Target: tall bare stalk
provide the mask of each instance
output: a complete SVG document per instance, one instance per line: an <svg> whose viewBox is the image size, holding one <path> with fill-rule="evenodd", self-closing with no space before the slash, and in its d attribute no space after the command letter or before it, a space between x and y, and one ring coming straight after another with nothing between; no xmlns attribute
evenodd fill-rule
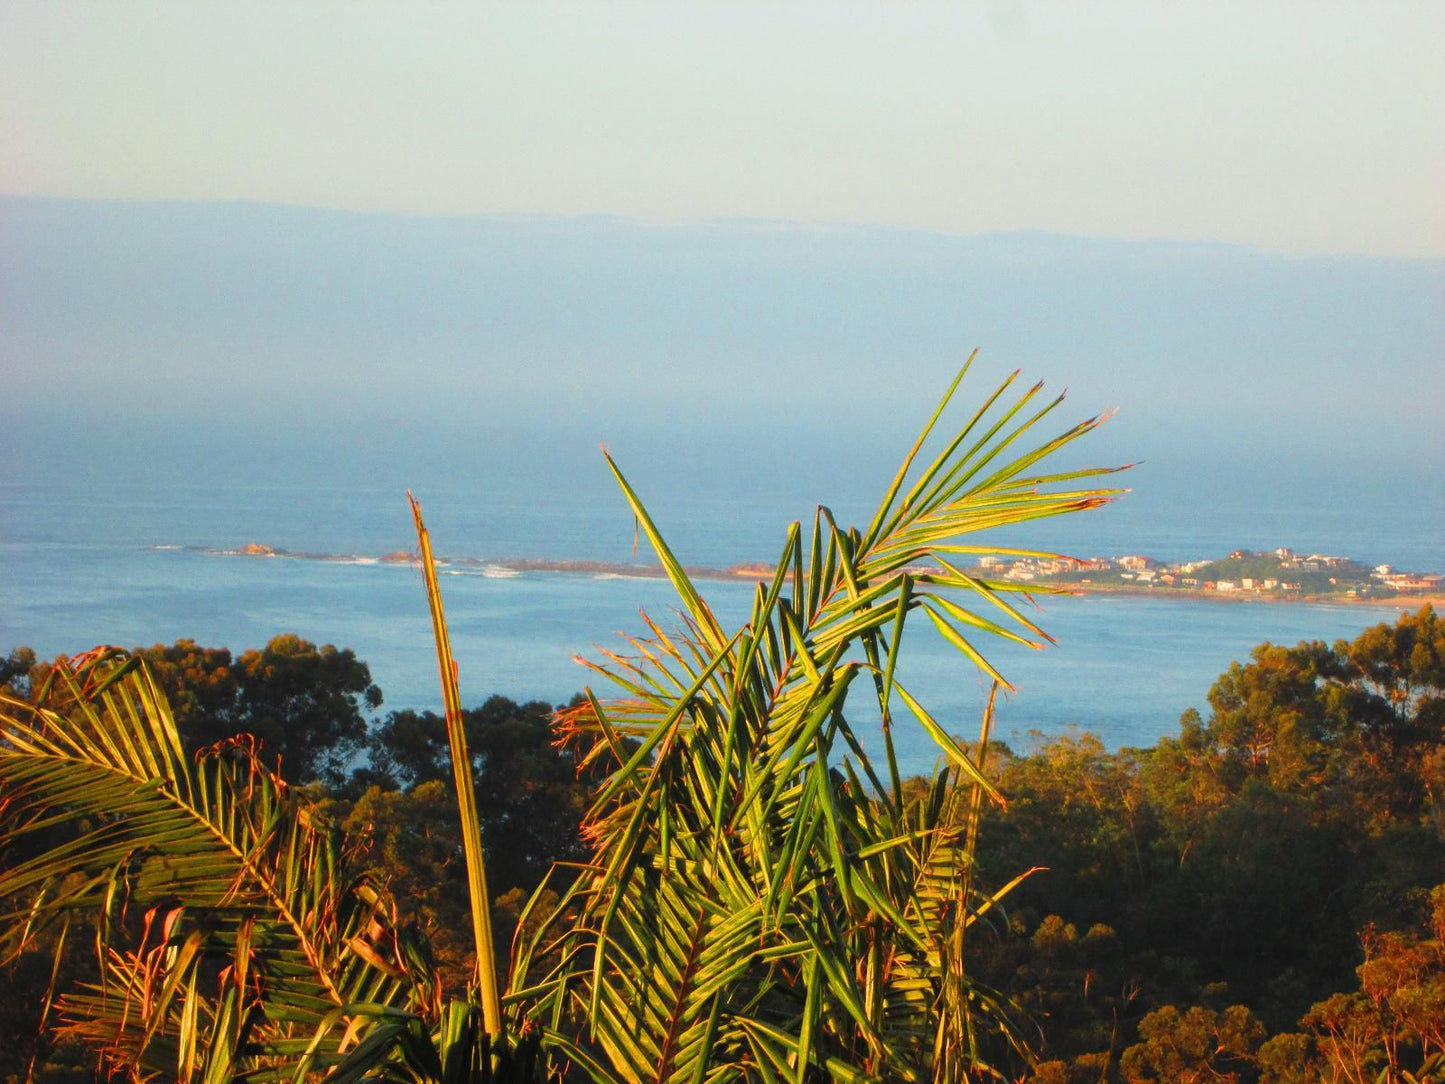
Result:
<svg viewBox="0 0 1445 1084"><path fill-rule="evenodd" d="M467 747L458 684L458 667L451 649L429 536L417 500L408 492L418 538L423 572L434 631L458 809L461 821L476 955L476 980L482 1006L485 1031L492 1036L501 1035L502 1023L490 913L490 897L487 886L470 757Z"/></svg>

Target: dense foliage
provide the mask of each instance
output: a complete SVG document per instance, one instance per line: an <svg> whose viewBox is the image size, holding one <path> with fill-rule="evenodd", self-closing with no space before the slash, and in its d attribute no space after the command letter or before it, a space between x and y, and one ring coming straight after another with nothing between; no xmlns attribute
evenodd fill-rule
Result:
<svg viewBox="0 0 1445 1084"><path fill-rule="evenodd" d="M1186 712L1178 734L1151 749L1108 752L1089 734L1042 741L1030 755L1001 757L997 784L1012 799L1008 814L991 820L981 839L984 870L1047 866L1011 896L1011 928L977 964L984 975L1034 1011L1042 1032L1040 1080L1373 1080L1378 1072L1440 1073L1440 1020L1445 1020L1445 986L1440 931L1445 877L1445 624L1429 607L1335 644L1259 645L1248 664L1234 664L1209 691L1210 717Z"/></svg>
<svg viewBox="0 0 1445 1084"><path fill-rule="evenodd" d="M284 634L235 658L229 649L201 647L191 640L135 649L134 654L145 661L163 691L190 754L240 733L252 735L283 779L292 783L322 782L333 788L341 785L369 737L366 711L374 711L383 703L381 690L371 682L369 669L348 649L316 645L293 634ZM43 689L54 668L49 664L37 664L32 651L22 647L0 662L0 686L11 680L22 694Z"/></svg>
<svg viewBox="0 0 1445 1084"><path fill-rule="evenodd" d="M1445 624L1428 608L1338 644L1262 645L1215 682L1208 719L1186 713L1177 736L1146 750L1107 751L1087 733L1044 741L1028 755L996 750L992 775L1011 802L1007 813L990 817L979 848L985 875L1044 865L1011 896L1007 923L973 944L978 975L1013 997L1035 1021L1038 1082L1213 1080L1288 1082L1388 1079L1431 1079L1445 1041L1445 792ZM394 712L371 724L369 742L344 785L322 785L323 807L364 842L363 862L394 888L415 921L427 927L452 985L463 982L469 963L460 836L454 825L441 720L427 713ZM590 788L570 751L552 744L549 706L494 698L466 714L488 851L495 856L496 918L507 931L552 860L576 860L583 851L577 825ZM37 1042L41 997L50 977L42 952L12 962L6 978L15 994L0 1006L0 1070L17 1080L39 1050L42 1079L86 1079L88 1059ZM169 674L178 703L202 696L215 670L192 665ZM24 690L48 672L19 650L6 678ZM146 655L217 658L224 654L184 642Z"/></svg>

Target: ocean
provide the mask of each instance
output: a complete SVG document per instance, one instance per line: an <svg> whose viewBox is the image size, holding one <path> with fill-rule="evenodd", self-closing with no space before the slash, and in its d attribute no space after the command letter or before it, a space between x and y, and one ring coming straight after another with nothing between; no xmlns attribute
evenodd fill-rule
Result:
<svg viewBox="0 0 1445 1084"><path fill-rule="evenodd" d="M27 644L44 658L105 643L134 647L186 638L240 652L283 632L352 649L368 664L389 709L440 707L425 597L418 568L375 558L416 547L403 494L377 485L85 485L51 481L0 483L0 653ZM634 562L632 520L618 496L583 499L560 493L458 487L421 494L437 554L481 562L450 567L442 583L465 703L494 694L562 703L589 683L603 696L607 689L574 658L624 646L618 634L642 632L641 610L666 624L676 611L667 581L601 573L546 571L514 573L486 565L489 560ZM1041 598L1036 620L1060 642L1037 653L1003 642L985 651L1018 690L999 705L997 734L1016 748L1074 729L1095 733L1110 747L1145 746L1176 732L1179 715L1191 706L1207 713L1207 693L1216 676L1259 643L1348 638L1399 613L1389 606L1276 603L1097 595ZM798 509L775 495L752 502L692 492L662 498L652 510L684 564L719 566L769 559ZM1049 544L1079 554L1145 552L1163 559L1221 555L1254 527L1223 512L1199 523L1181 513L1148 524L1121 506L1043 531ZM905 647L900 679L932 713L960 735L976 733L989 682L920 622ZM1411 532L1370 537L1368 525L1355 525L1371 560L1394 560L1399 566L1430 570L1434 536L1428 516ZM752 586L745 582L703 581L699 586L724 622L741 622L750 606ZM909 730L899 745L906 770L925 771L937 755L922 733ZM1334 507L1294 522L1296 534L1327 537L1349 513ZM329 556L326 560L221 555L250 543ZM862 503L834 507L842 520L863 518Z"/></svg>

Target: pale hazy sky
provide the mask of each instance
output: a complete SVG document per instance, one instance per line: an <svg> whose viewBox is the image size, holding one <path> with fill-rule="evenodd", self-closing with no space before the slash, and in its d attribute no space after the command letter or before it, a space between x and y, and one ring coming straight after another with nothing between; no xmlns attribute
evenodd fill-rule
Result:
<svg viewBox="0 0 1445 1084"><path fill-rule="evenodd" d="M604 213L668 221L714 216L901 225L964 233L1031 228L1102 237L1220 240L1287 252L1445 256L1445 3L1066 3L502 4L29 4L7 0L0 8L0 193L125 199L248 200L402 212Z"/></svg>

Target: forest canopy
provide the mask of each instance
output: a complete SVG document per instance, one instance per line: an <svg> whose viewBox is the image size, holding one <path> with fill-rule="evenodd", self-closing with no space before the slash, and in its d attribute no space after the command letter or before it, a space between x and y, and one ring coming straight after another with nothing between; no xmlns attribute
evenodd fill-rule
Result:
<svg viewBox="0 0 1445 1084"><path fill-rule="evenodd" d="M1010 805L987 813L977 859L985 880L1038 867L1012 894L987 936L971 940L972 969L1027 1013L1035 1062L1015 1069L1039 1082L1211 1079L1264 1082L1428 1078L1445 1054L1445 743L1445 625L1429 606L1347 641L1258 646L1214 682L1208 716L1185 712L1177 734L1148 749L1109 750L1087 732L1034 741L1027 750L993 749L990 773ZM449 769L442 719L430 712L379 712L382 696L354 653L287 635L241 655L187 641L141 649L171 700L188 749L246 734L364 847L364 860L432 937L443 974L459 985L470 967L460 834L449 814ZM585 857L577 826L597 777L581 772L574 751L554 744L551 705L493 697L464 713L499 929L505 937L551 864ZM23 1079L32 1058L40 1080L89 1079L88 1058L37 1030L49 964L34 950L8 961L5 980L18 994L0 1007L0 1079ZM19 648L0 662L7 692L31 697L43 690L52 667ZM83 969L83 950L71 950L64 966Z"/></svg>

